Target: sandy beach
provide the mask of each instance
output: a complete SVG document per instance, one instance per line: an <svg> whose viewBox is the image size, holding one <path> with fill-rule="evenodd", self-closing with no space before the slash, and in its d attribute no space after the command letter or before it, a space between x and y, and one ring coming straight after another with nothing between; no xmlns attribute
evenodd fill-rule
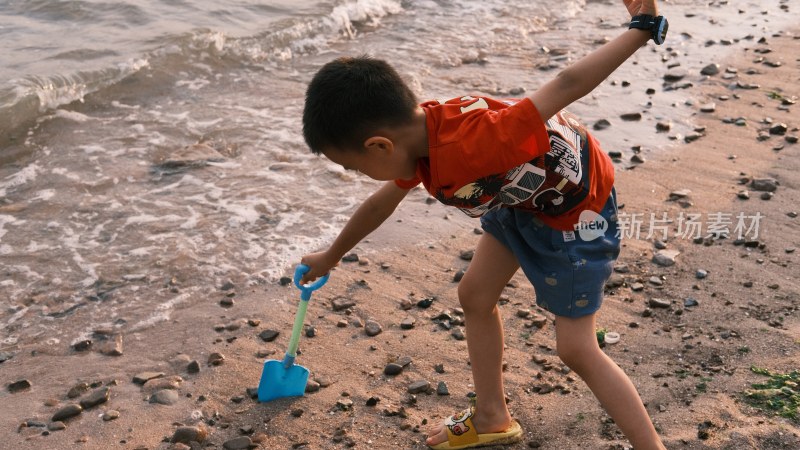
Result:
<svg viewBox="0 0 800 450"><path fill-rule="evenodd" d="M0 351L2 449L165 449L216 448L333 449L340 448L423 449L426 427L467 406L471 380L456 292L458 273L467 268L479 224L435 203L417 189L394 217L334 270L327 285L312 296L297 362L312 371L307 395L259 404L253 397L265 359L281 359L289 338L299 292L289 284L248 285L239 279L193 295L201 299L176 309L170 322L121 336L112 329L99 329L82 348L55 348L44 343ZM790 403L787 390L798 400L799 388L789 380L782 394L752 387L775 378L758 373L754 368L785 375L800 369L800 262L796 248L800 246L800 151L796 100L800 94L800 32L755 35L742 49L711 67L679 67L664 83L691 93L695 132L672 137L678 145L661 152L648 152L649 135L631 136L632 149L623 149L616 185L627 234L597 325L620 336L619 342L602 347L630 375L668 449L800 449L800 415L782 417L760 405L748 392ZM585 385L556 356L552 316L538 309L528 281L518 272L500 299L506 334L505 381L510 409L525 431L524 440L508 449L623 449L631 447ZM428 230L451 230L445 240L429 240ZM658 123L650 132L672 134L669 123ZM180 282L167 280L163 288L180 294ZM609 117L623 133L625 118ZM689 228L690 217L701 229Z"/></svg>

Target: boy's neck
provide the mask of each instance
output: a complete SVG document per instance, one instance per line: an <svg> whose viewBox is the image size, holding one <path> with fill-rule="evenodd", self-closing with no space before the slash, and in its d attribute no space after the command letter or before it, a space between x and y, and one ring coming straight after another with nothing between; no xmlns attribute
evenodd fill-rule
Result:
<svg viewBox="0 0 800 450"><path fill-rule="evenodd" d="M427 125L427 117L422 107L418 107L415 111L414 118L407 128L400 134L405 142L405 148L408 148L409 157L415 160L422 158L427 158L429 155L428 132Z"/></svg>

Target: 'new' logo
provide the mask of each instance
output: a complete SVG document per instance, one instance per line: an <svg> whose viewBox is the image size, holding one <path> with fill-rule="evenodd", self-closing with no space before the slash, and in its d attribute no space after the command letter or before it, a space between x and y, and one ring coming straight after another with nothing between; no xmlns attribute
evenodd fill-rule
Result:
<svg viewBox="0 0 800 450"><path fill-rule="evenodd" d="M579 222L573 227L579 234L582 240L587 241L591 241L603 236L608 229L608 223L606 219L596 212L589 210L584 210L579 217Z"/></svg>

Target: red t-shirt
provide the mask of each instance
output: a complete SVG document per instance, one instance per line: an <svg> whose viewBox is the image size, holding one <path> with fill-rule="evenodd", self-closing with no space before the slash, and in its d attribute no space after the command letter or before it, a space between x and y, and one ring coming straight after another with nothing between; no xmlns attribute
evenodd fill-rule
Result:
<svg viewBox="0 0 800 450"><path fill-rule="evenodd" d="M581 212L588 209L597 212L602 209L612 189L614 178L613 165L596 140L573 115L563 110L544 123L530 99L501 101L485 97L468 96L442 102L434 101L421 104L427 117L429 157L418 159L416 177L410 180L394 180L399 187L409 189L422 182L430 194L445 204L457 207L470 216L478 217L495 208L512 207L533 211L547 225L560 230L573 230Z"/></svg>

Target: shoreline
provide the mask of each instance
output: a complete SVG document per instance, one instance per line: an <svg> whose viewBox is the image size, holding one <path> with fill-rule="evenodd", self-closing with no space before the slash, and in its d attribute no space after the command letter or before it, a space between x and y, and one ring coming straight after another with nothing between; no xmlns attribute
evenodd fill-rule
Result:
<svg viewBox="0 0 800 450"><path fill-rule="evenodd" d="M170 321L125 335L123 356L106 356L98 346L83 352L57 350L43 343L21 349L0 365L4 383L0 424L7 436L0 449L189 448L161 441L176 438L177 424L194 427L210 449L237 439L265 447L322 449L356 447L422 449L425 426L465 407L470 385L465 341L459 339L455 275L469 264L460 255L474 246L477 223L428 200L424 192L414 193L384 227L355 249L360 262L342 263L324 288L313 295L306 321L315 330L314 337L302 335L297 363L309 368L320 389L303 397L258 404L246 392L257 385L264 359L281 359L295 313L296 289L279 286L226 286L193 295L199 300L177 307ZM786 135L797 136L796 105L784 110L774 92L789 98L798 95L800 41L787 33L758 42L720 62L721 73L692 88L699 138L648 158L642 165L616 173L621 212L666 215L675 221L681 213L764 213L764 226L755 246L734 244L734 238L713 240L665 239L666 249L680 251L674 266L662 267L650 262L655 251L652 239L626 239L612 285L598 317L598 326L621 333L621 342L603 347L633 380L669 449L733 448L774 449L800 447L798 423L763 413L744 402L740 394L763 378L749 370L752 365L786 373L799 367L800 289L796 275L800 220L788 214L797 211L800 146L768 131L779 122L788 124ZM627 443L583 383L562 366L556 355L551 316L535 308L532 289L518 272L500 300L506 331L506 384L511 410L526 432L523 442L508 449L626 448ZM64 430L47 430L54 412L109 387L109 398L64 421ZM780 182L769 201L750 186L751 179L769 177ZM381 325L382 333L367 337L364 326L371 320ZM164 373L146 384L132 381L144 372ZM32 386L11 394L8 384L27 379ZM384 376L385 367L394 361L403 367L399 375ZM171 405L149 403L158 391L174 391L163 395ZM70 399L67 392L85 382L87 390ZM420 380L431 386L410 394L409 387ZM721 79L727 67L738 69L733 79ZM225 355L220 365L209 364L212 353ZM268 342L259 335L270 330L281 333ZM726 118L745 118L745 126L724 122ZM341 301L354 303L337 312L332 305ZM745 87L760 85L760 89L727 88L738 81ZM758 58L783 63L777 67L754 61ZM429 238L454 225L442 240ZM435 299L427 309L416 305L420 300ZM434 392L443 381L450 395ZM116 340L112 332L108 339L95 337L97 344ZM103 420L111 410L120 413L117 419ZM447 310L454 320L445 322L440 314ZM739 199L742 190L749 190L749 200ZM687 196L669 200L677 191ZM678 222L666 228L671 236Z"/></svg>

